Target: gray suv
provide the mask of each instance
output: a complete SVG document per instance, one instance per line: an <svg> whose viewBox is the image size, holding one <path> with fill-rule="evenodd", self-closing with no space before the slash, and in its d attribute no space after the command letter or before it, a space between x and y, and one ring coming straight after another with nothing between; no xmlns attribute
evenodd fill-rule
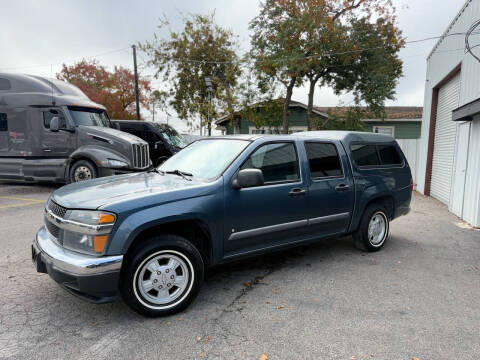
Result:
<svg viewBox="0 0 480 360"><path fill-rule="evenodd" d="M8 180L74 182L100 177L146 170L151 166L148 144L138 137L112 128L105 107L91 101L81 90L70 84L58 80L23 74L0 74L0 180Z"/></svg>

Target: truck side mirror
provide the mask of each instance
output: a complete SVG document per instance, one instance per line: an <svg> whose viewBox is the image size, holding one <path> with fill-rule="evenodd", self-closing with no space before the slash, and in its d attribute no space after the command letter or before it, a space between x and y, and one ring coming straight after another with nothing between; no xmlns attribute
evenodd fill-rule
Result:
<svg viewBox="0 0 480 360"><path fill-rule="evenodd" d="M50 122L50 131L55 132L59 131L59 118L56 116L52 118Z"/></svg>
<svg viewBox="0 0 480 360"><path fill-rule="evenodd" d="M262 170L250 168L251 169L244 169L239 171L237 175L232 182L232 187L236 189L247 188L251 187L264 186L264 179Z"/></svg>

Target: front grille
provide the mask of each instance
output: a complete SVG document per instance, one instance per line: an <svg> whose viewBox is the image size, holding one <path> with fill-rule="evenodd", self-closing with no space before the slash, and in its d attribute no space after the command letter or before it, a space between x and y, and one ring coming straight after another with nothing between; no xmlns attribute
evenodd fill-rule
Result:
<svg viewBox="0 0 480 360"><path fill-rule="evenodd" d="M47 209L52 213L57 216L63 219L67 211L67 209L59 205L50 199L47 204ZM45 225L48 231L55 239L59 239L60 228L46 218L45 219Z"/></svg>
<svg viewBox="0 0 480 360"><path fill-rule="evenodd" d="M46 227L49 233L54 237L58 239L60 230L60 228L51 222L47 220L46 221Z"/></svg>
<svg viewBox="0 0 480 360"><path fill-rule="evenodd" d="M48 201L47 209L49 210L55 215L62 218L65 216L67 209L57 204L51 200Z"/></svg>
<svg viewBox="0 0 480 360"><path fill-rule="evenodd" d="M133 167L139 169L143 169L149 166L150 162L148 144L137 143L136 144L132 144L132 161Z"/></svg>

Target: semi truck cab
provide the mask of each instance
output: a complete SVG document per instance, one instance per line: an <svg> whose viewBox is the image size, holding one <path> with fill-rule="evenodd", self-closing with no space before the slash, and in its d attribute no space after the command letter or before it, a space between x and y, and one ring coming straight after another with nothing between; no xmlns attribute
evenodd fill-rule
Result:
<svg viewBox="0 0 480 360"><path fill-rule="evenodd" d="M151 165L148 144L140 138L113 128L105 107L90 100L81 90L70 84L58 80L23 74L0 74L0 180L74 182L118 174L147 170Z"/></svg>

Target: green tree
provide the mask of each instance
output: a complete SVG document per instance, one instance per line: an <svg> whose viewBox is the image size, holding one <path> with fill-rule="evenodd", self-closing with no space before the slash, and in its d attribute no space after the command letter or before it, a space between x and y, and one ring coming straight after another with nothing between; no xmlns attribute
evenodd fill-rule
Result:
<svg viewBox="0 0 480 360"><path fill-rule="evenodd" d="M283 103L275 98L275 88L259 89L257 78L254 75L254 69L249 68L245 73L240 80L235 92L235 103L237 110L236 115L244 120L251 121L257 129L265 127L274 132L279 132L282 126ZM245 64L251 64L248 58L244 59ZM236 122L236 117L231 119Z"/></svg>
<svg viewBox="0 0 480 360"><path fill-rule="evenodd" d="M283 1L273 0L266 0L261 6L260 14L251 21L250 28L253 32L251 39L251 48L250 55L254 62L260 88L265 89L271 88L278 82L286 88L285 101L283 105L282 128L283 133L288 133L289 106L293 92L293 88L301 83L303 75L305 55L302 48L302 32L298 27L298 13L294 0Z"/></svg>
<svg viewBox="0 0 480 360"><path fill-rule="evenodd" d="M250 23L254 33L252 37L252 55L255 59L257 71L268 78L275 78L285 85L287 91L283 115L283 132L288 133L288 108L294 88L305 77L309 83L309 91L307 113L307 122L310 130L315 127L312 113L314 92L317 85L332 87L337 94L343 91L354 92L356 104L364 101L376 111L382 110L385 99L393 97L397 80L402 72L402 64L398 57L398 52L403 45L403 40L399 31L394 24L394 8L389 0L266 0L259 15Z"/></svg>
<svg viewBox="0 0 480 360"><path fill-rule="evenodd" d="M155 33L153 42L147 42L138 46L149 56L148 64L153 65L156 69L155 77L163 79L166 83L168 96L160 97L175 109L181 119L185 120L191 124L194 119L200 118L201 124L206 124L210 136L212 119L216 118L219 113L233 109L232 103L234 99L233 90L241 73L239 59L235 51L236 39L231 31L225 29L216 24L214 20L214 14L205 16L201 15L190 15L185 21L183 30L179 32L169 30L169 38L159 38ZM207 87L205 77L209 77L212 82L211 92ZM168 21L162 21L158 28L163 29L168 26Z"/></svg>

